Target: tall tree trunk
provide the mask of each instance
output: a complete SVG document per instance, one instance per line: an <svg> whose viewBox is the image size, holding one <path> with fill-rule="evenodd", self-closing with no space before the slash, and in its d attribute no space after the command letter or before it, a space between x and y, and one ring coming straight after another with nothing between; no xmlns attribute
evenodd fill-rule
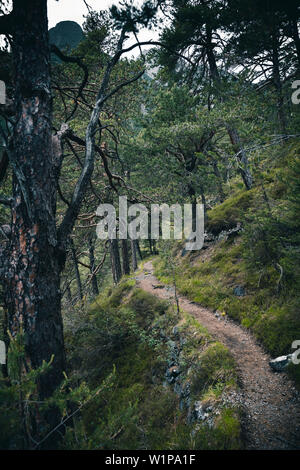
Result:
<svg viewBox="0 0 300 470"><path fill-rule="evenodd" d="M122 256L122 260L123 272L125 275L130 274L130 265L128 249L128 244L126 239L122 239L121 242Z"/></svg>
<svg viewBox="0 0 300 470"><path fill-rule="evenodd" d="M196 193L195 189L193 185L189 183L188 186L188 193L191 205L192 205L192 230L195 231L196 229L197 208L197 200Z"/></svg>
<svg viewBox="0 0 300 470"><path fill-rule="evenodd" d="M96 266L95 265L94 246L93 238L91 237L89 237L89 254L90 266L90 270L92 277L91 284L92 282L92 291L94 295L98 295L99 293L97 278L95 274L93 274L95 270Z"/></svg>
<svg viewBox="0 0 300 470"><path fill-rule="evenodd" d="M110 243L111 262L112 268L112 270L113 278L116 285L120 280L122 276L122 273L120 260L119 249L118 240L116 239L112 239Z"/></svg>
<svg viewBox="0 0 300 470"><path fill-rule="evenodd" d="M78 264L77 255L76 257L76 252L74 244L73 239L70 239L71 254L72 256L73 264L75 272L75 276L77 285L78 297L81 301L83 297L83 291L82 286L79 269Z"/></svg>
<svg viewBox="0 0 300 470"><path fill-rule="evenodd" d="M239 171L242 177L242 178L247 190L251 189L253 182L252 176L249 167L248 159L245 151L241 143L239 135L237 130L232 126L227 125L226 128L233 147L235 152L240 154L238 157L241 164ZM212 33L211 29L207 28L207 40L206 53L209 65L211 78L218 85L220 82L220 77L215 57L214 51L214 47L212 43ZM219 101L222 102L223 101L223 97L219 93Z"/></svg>
<svg viewBox="0 0 300 470"><path fill-rule="evenodd" d="M207 24L206 26L206 54L209 66L210 76L213 82L218 82L220 78L214 52L214 46L212 42L212 30Z"/></svg>
<svg viewBox="0 0 300 470"><path fill-rule="evenodd" d="M13 175L12 200L9 204L12 212L12 222L11 239L8 247L3 250L0 246L0 281L6 283L7 292L6 299L9 315L9 328L13 338L21 329L25 332L26 366L39 367L44 361L51 362L51 368L37 380L40 400L51 396L64 377L65 359L61 308L60 276L65 263L68 240L79 212L82 201L94 169L95 151L95 136L100 114L107 99L111 95L108 91L111 73L121 57L123 44L126 36L125 24L122 28L115 51L106 66L86 130L85 147L85 158L80 176L75 185L70 203L57 230L56 227L56 197L63 156L61 140L68 127L63 124L60 131L54 136L51 135L52 119L52 99L50 87L50 56L48 40L47 7L47 0L13 0L13 13L0 15L0 34L12 35L12 52L15 74L15 95L14 103L16 111L12 143L7 150ZM47 423L56 429L60 416L56 408L47 413ZM37 406L36 419L37 429L43 429L38 423L38 404ZM32 435L37 441L42 432ZM61 427L57 434L61 435Z"/></svg>
<svg viewBox="0 0 300 470"><path fill-rule="evenodd" d="M143 260L143 257L139 242L140 241L136 240L136 246L138 255L139 253L140 260Z"/></svg>
<svg viewBox="0 0 300 470"><path fill-rule="evenodd" d="M12 337L16 337L22 326L26 340L26 365L36 368L53 357L51 370L39 378L39 388L40 400L49 397L62 380L65 363L63 329L61 313L60 273L64 263L64 258L56 247L57 243L55 217L56 209L56 176L57 168L54 163L51 129L52 117L52 103L50 84L47 12L47 0L33 0L26 2L14 0L14 37L12 50L15 72L15 93L16 121L9 156L13 172L12 228L9 250L10 254L6 301L9 313L9 327ZM49 426L57 424L57 409L47 415Z"/></svg>
<svg viewBox="0 0 300 470"><path fill-rule="evenodd" d="M137 265L137 253L136 240L131 240L131 244L132 260L132 265L133 271L136 271L138 266Z"/></svg>

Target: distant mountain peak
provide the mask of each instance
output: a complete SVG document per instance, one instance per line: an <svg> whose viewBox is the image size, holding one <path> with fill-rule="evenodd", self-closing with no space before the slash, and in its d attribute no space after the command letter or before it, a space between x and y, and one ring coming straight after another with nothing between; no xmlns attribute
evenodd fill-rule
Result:
<svg viewBox="0 0 300 470"><path fill-rule="evenodd" d="M84 36L81 26L77 23L73 21L61 21L54 27L49 30L49 38L50 44L56 45L59 49L63 50L67 50L71 51L72 49L76 48Z"/></svg>

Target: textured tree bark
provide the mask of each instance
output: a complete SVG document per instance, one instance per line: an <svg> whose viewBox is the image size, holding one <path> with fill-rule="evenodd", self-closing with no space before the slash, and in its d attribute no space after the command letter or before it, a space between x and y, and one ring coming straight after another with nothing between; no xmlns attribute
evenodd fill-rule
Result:
<svg viewBox="0 0 300 470"><path fill-rule="evenodd" d="M94 295L98 295L99 293L97 278L95 274L93 274L95 270L96 266L95 265L94 246L93 238L91 237L89 237L89 252L90 266L90 270L92 277L91 284L92 282L92 291Z"/></svg>
<svg viewBox="0 0 300 470"><path fill-rule="evenodd" d="M220 78L214 52L214 46L212 43L212 30L210 27L206 26L206 52L207 58L209 65L210 76L213 82L217 82Z"/></svg>
<svg viewBox="0 0 300 470"><path fill-rule="evenodd" d="M120 260L119 249L118 240L116 239L112 239L110 243L111 263L112 266L112 270L113 278L116 285L120 280L122 276L121 264Z"/></svg>
<svg viewBox="0 0 300 470"><path fill-rule="evenodd" d="M86 131L85 148L85 158L81 173L76 183L70 203L60 226L56 230L56 197L63 155L61 140L68 126L64 125L55 137L51 136L52 120L52 100L50 88L50 57L48 39L47 8L47 0L13 0L13 10L11 14L0 16L0 33L12 35L12 52L15 74L15 122L12 143L7 150L9 161L13 174L13 200L3 202L11 207L12 215L12 226L10 244L5 250L0 247L0 280L6 284L6 302L9 314L9 328L13 338L22 329L25 333L26 360L27 366L38 367L45 361L51 361L52 369L40 378L38 385L40 400L49 397L61 382L65 368L65 360L61 306L60 277L65 261L68 242L94 168L95 142L95 133L101 111L106 100L124 86L136 80L142 75L143 71L133 78L122 83L108 93L108 89L111 73L125 49L122 49L127 31L126 24L122 28L115 52L107 64ZM59 411L54 409L47 414L46 422L55 429L60 419ZM41 435L37 409L35 418L36 432L33 436L38 442ZM117 278L121 276L120 260L116 270ZM62 432L62 428L52 436Z"/></svg>
<svg viewBox="0 0 300 470"><path fill-rule="evenodd" d="M136 240L131 240L131 244L132 262L132 267L133 271L136 271L137 269L137 253Z"/></svg>
<svg viewBox="0 0 300 470"><path fill-rule="evenodd" d="M6 277L7 281L6 302L9 314L9 329L14 338L23 327L25 335L27 365L36 368L53 357L51 370L39 379L39 393L41 399L49 397L62 380L65 363L63 328L61 314L60 275L65 259L57 249L56 227L55 223L57 174L58 168L52 150L52 106L50 82L47 13L47 0L29 0L25 6L23 1L14 0L14 36L12 52L15 70L15 92L16 122L11 146L8 153L13 172L12 224L11 228L9 270ZM57 424L58 413L55 410L47 415L49 426Z"/></svg>
<svg viewBox="0 0 300 470"><path fill-rule="evenodd" d="M122 258L122 262L123 272L125 275L130 274L130 265L128 248L128 244L126 239L122 239L121 242Z"/></svg>

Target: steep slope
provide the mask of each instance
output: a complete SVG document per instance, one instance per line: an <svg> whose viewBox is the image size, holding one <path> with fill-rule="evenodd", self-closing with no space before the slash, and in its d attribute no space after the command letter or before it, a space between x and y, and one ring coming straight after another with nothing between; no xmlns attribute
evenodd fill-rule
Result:
<svg viewBox="0 0 300 470"><path fill-rule="evenodd" d="M234 323L227 318L216 317L211 310L206 309L182 296L179 296L179 306L186 312L194 316L196 320L206 327L211 334L225 345L233 356L238 366L238 371L241 382L242 388L239 394L234 394L233 401L243 406L243 426L246 449L291 449L300 448L300 395L285 374L281 375L272 371L268 363L269 357L257 343L252 335L245 329ZM158 280L153 274L153 266L151 261L144 264L144 273L138 276L138 285L146 291L163 299L174 298L174 294L168 289L158 285Z"/></svg>
<svg viewBox="0 0 300 470"><path fill-rule="evenodd" d="M206 330L188 314L182 312L179 316L169 301L162 300L136 287L134 278L124 278L118 286L102 293L86 314L82 311L74 318L74 311L66 321L66 334L70 364L73 368L72 381L83 384L85 380L91 388L97 389L104 382L107 388L101 391L82 409L80 418L76 420L74 429L68 430L65 446L74 449L237 449L242 447L239 405L231 397L238 395L237 376L233 359L226 347L214 340Z"/></svg>

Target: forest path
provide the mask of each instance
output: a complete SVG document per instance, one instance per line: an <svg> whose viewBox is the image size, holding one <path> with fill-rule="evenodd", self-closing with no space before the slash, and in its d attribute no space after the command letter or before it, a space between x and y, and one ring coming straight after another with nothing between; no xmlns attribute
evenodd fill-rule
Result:
<svg viewBox="0 0 300 470"><path fill-rule="evenodd" d="M229 319L219 319L209 310L198 305L179 295L178 297L180 308L193 316L218 340L228 347L236 362L241 384L241 390L240 395L234 399L242 405L244 411L242 421L243 432L246 449L300 449L300 395L286 374L273 372L268 363L270 358L257 343L254 337L246 330ZM136 276L138 287L162 299L174 299L174 293L170 287L162 285L153 274L154 269L151 260L144 264L142 272Z"/></svg>

